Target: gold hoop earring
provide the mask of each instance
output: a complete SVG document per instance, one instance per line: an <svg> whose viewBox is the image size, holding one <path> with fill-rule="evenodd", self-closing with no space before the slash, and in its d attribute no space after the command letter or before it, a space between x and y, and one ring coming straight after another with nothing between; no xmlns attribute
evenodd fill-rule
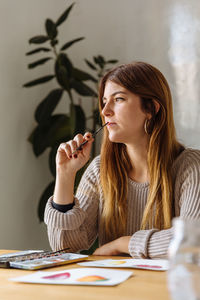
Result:
<svg viewBox="0 0 200 300"><path fill-rule="evenodd" d="M144 130L147 135L149 135L150 134L148 130L148 128L150 121L149 119L146 119L144 125Z"/></svg>

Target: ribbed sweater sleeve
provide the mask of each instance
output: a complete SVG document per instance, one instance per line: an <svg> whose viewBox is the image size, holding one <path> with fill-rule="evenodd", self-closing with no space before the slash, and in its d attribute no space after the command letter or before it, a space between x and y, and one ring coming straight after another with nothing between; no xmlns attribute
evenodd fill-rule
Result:
<svg viewBox="0 0 200 300"><path fill-rule="evenodd" d="M54 208L61 212L65 212L63 213L67 212L67 211L72 209L75 203L74 202L66 205L60 204L58 204L53 201L52 200L52 204L53 208Z"/></svg>
<svg viewBox="0 0 200 300"><path fill-rule="evenodd" d="M88 249L94 241L97 235L98 223L98 209L99 203L98 184L98 164L95 159L87 169L82 177L81 181L79 185L75 199L75 204L72 209L64 213L59 211L53 207L52 202L53 196L48 201L45 209L44 220L47 225L48 231L49 241L52 249L56 250L64 248L69 247L71 252L75 252L79 251L83 249Z"/></svg>
<svg viewBox="0 0 200 300"><path fill-rule="evenodd" d="M191 149L185 151L176 161L173 169L174 185L175 216L179 216L196 218L200 218L200 151ZM169 228L171 229L161 230L154 229L148 230L142 230L135 232L132 236L130 240L129 247L129 251L131 256L137 258L157 258L166 257L169 244L172 237L173 232L173 228Z"/></svg>

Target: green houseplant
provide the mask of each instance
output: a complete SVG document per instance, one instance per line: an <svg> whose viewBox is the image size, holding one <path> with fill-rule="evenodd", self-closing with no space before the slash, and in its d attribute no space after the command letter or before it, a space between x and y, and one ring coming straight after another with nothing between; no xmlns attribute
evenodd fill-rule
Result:
<svg viewBox="0 0 200 300"><path fill-rule="evenodd" d="M55 182L56 170L55 161L55 157L58 147L61 142L70 140L77 132L84 133L86 129L88 119L92 119L92 125L91 132L95 131L100 122L97 105L97 94L98 82L109 64L115 64L117 60L107 60L101 55L94 56L92 62L85 59L87 66L96 74L94 76L74 66L66 51L74 44L84 39L84 37L77 38L66 42L59 48L58 32L59 26L66 21L74 5L73 2L55 22L50 19L46 19L45 24L45 34L32 37L29 41L29 43L37 46L25 55L29 56L48 53L48 55L28 64L28 69L33 69L49 62L53 63L53 72L45 76L35 79L24 84L23 87L27 88L48 82L52 80L56 80L59 87L50 91L44 98L37 107L34 116L36 121L36 125L29 137L29 140L33 147L33 151L36 156L40 155L47 149L49 149L49 167L54 179L48 185L45 189L40 198L38 208L38 214L40 221L43 221L43 215L45 206L48 199L53 193ZM74 97L74 93L82 97L90 97L93 102L91 113L87 120L82 106L76 103ZM69 106L70 114L55 114L54 111L61 99L67 99ZM84 170L80 170L77 175L76 184L77 185ZM85 82L87 81L94 84L94 88L92 88ZM95 156L95 146L93 149L92 156ZM67 98L62 96L67 93Z"/></svg>

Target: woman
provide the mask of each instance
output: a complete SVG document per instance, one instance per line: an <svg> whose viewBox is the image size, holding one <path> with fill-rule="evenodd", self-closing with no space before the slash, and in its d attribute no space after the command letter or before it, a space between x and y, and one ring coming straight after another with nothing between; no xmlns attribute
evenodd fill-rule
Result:
<svg viewBox="0 0 200 300"><path fill-rule="evenodd" d="M60 145L56 157L57 174L54 197L48 200L45 212L45 223L47 224L50 243L54 250L67 247L73 252L89 248L98 236L100 246L93 254L98 255L114 255L127 253L136 258L148 258L165 257L172 234L171 221L174 216L200 218L200 150L185 149L176 139L173 116L171 93L167 81L159 70L149 64L141 62L136 62L128 65L122 65L108 72L101 81L99 94L100 110L103 122L108 124L104 129L104 136L100 155L95 158L84 173L78 188L75 198L73 194L75 174L88 162L93 140L91 134L87 133L83 136L79 134L71 141ZM75 150L84 140L88 140L80 152Z"/></svg>

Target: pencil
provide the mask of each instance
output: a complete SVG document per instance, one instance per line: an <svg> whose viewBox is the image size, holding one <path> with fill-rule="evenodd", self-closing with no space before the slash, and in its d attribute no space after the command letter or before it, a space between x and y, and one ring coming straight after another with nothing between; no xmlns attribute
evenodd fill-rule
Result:
<svg viewBox="0 0 200 300"><path fill-rule="evenodd" d="M108 122L103 125L97 130L92 134L92 138L96 138L95 137L98 133L100 131L110 122ZM76 148L76 149L72 154L72 155L76 152L80 150L82 150L82 146L83 146L88 143L88 140L84 141L84 142L80 144L80 146Z"/></svg>

